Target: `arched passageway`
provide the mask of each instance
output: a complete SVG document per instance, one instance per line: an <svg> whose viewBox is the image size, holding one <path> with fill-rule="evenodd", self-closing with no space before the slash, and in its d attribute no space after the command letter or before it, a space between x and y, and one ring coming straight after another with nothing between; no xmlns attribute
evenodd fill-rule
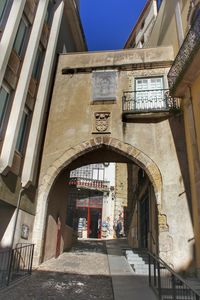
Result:
<svg viewBox="0 0 200 300"><path fill-rule="evenodd" d="M70 170L74 169L78 167L92 163L111 162L116 162L125 163L133 166L137 166L137 170L142 170L148 179L150 188L148 193L155 199L155 207L154 212L161 208L162 190L162 180L160 172L156 164L146 155L138 149L128 144L123 143L117 139L107 138L96 138L66 151L48 170L41 183L38 196L38 202L34 233L35 233L34 240L36 244L35 263L39 263L43 258L47 259L54 255L63 249L69 246L73 239L73 230L68 228L68 230L60 231L61 223L65 222L66 216L66 179L68 178ZM142 228L142 222L141 224L141 229L146 240L150 237L146 236L145 222ZM151 241L153 238L155 246L157 247L156 239L158 239L158 235L154 238L152 233ZM140 212L145 209L141 205ZM130 241L132 232L129 230ZM45 249L49 249L49 253L47 254ZM50 233L51 238L47 237ZM54 236L53 243L52 240L52 236ZM131 181L130 177L129 175L129 181ZM144 246L142 243L140 246Z"/></svg>

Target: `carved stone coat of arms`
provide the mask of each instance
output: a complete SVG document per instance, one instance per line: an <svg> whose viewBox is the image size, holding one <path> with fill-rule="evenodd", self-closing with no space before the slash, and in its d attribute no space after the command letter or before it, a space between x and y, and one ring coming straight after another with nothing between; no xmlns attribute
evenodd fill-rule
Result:
<svg viewBox="0 0 200 300"><path fill-rule="evenodd" d="M95 131L99 132L99 133L103 132L101 133L109 131L110 127L110 112L96 112L95 115Z"/></svg>

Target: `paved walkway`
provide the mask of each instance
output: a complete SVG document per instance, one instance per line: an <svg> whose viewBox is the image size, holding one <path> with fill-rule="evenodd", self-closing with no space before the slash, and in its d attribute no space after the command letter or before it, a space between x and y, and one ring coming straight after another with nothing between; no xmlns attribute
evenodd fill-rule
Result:
<svg viewBox="0 0 200 300"><path fill-rule="evenodd" d="M111 240L106 242L107 248L108 258L110 270L110 273L112 277L112 281L114 296L114 300L123 300L121 299L130 300L157 300L157 298L152 290L148 287L148 276L143 276L135 275L132 269L123 255L123 249L129 248L126 239L120 239L116 240Z"/></svg>
<svg viewBox="0 0 200 300"><path fill-rule="evenodd" d="M64 253L57 259L52 259L46 262L33 272L32 276L12 286L5 292L0 292L0 300L79 300L113 300L113 294L111 276L110 278L105 242L101 241L79 241L75 247L69 252Z"/></svg>
<svg viewBox="0 0 200 300"><path fill-rule="evenodd" d="M60 300L91 300L95 299L104 300L156 300L155 296L148 286L147 278L134 275L133 271L122 254L122 249L128 247L125 239L107 241L91 240L79 241L75 247L70 252L64 253L57 259L52 259L46 262L33 272L32 276L12 286L7 290L0 293L0 300Z"/></svg>

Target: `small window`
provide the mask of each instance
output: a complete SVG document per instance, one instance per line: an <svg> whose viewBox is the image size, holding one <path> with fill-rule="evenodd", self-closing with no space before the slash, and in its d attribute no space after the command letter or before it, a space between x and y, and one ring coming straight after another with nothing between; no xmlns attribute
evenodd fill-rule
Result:
<svg viewBox="0 0 200 300"><path fill-rule="evenodd" d="M52 13L54 2L53 0L50 0L48 5L46 14L45 18L45 22L49 25L50 25Z"/></svg>
<svg viewBox="0 0 200 300"><path fill-rule="evenodd" d="M30 113L30 111L26 108L25 108L23 113L20 127L18 136L16 146L16 150L21 153L23 152L25 141L26 134L28 126L28 121Z"/></svg>
<svg viewBox="0 0 200 300"><path fill-rule="evenodd" d="M23 52L25 40L28 30L28 23L25 19L23 16L20 22L19 26L14 43L14 45L13 47L18 55L21 57Z"/></svg>
<svg viewBox="0 0 200 300"><path fill-rule="evenodd" d="M32 75L34 79L39 80L39 79L41 72L43 61L43 52L41 47L39 47L37 53L33 69Z"/></svg>
<svg viewBox="0 0 200 300"><path fill-rule="evenodd" d="M5 117L9 101L10 97L10 93L9 89L5 86L3 85L0 89L0 131L2 128Z"/></svg>
<svg viewBox="0 0 200 300"><path fill-rule="evenodd" d="M7 3L9 1L5 0L0 0L0 24L2 20L5 12Z"/></svg>
<svg viewBox="0 0 200 300"><path fill-rule="evenodd" d="M145 20L143 20L141 24L140 30L142 30L143 29L145 24Z"/></svg>
<svg viewBox="0 0 200 300"><path fill-rule="evenodd" d="M192 25L200 15L200 5L198 5L195 9L192 15L190 23Z"/></svg>
<svg viewBox="0 0 200 300"><path fill-rule="evenodd" d="M103 169L100 167L96 168L93 168L93 174L92 179L97 180L104 180L104 169Z"/></svg>
<svg viewBox="0 0 200 300"><path fill-rule="evenodd" d="M144 35L141 39L140 44L141 42L141 48L143 48L144 44Z"/></svg>

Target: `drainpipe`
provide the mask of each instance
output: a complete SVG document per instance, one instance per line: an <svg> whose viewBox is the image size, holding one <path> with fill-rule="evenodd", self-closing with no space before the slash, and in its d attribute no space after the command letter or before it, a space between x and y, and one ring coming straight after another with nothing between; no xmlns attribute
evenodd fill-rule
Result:
<svg viewBox="0 0 200 300"><path fill-rule="evenodd" d="M16 231L17 224L19 212L21 202L22 194L25 189L26 188L21 188L19 192L18 199L17 203L16 212L14 223L13 232L12 231L11 247L11 251L12 249L14 244L14 240Z"/></svg>

